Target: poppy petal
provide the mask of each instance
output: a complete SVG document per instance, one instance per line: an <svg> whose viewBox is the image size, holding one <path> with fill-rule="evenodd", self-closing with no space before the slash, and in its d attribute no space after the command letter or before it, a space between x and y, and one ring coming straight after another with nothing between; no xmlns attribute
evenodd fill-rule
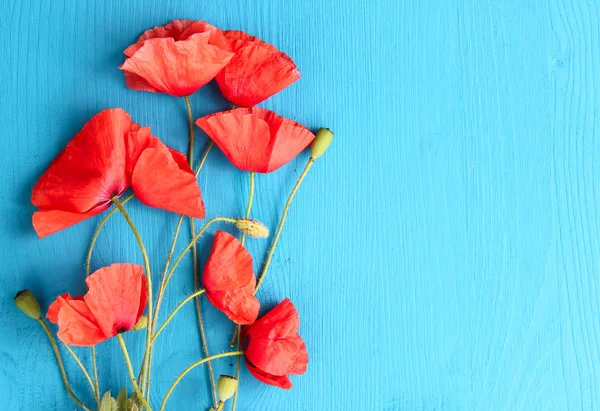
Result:
<svg viewBox="0 0 600 411"><path fill-rule="evenodd" d="M146 301L146 279L141 266L132 264L114 264L97 270L85 280L89 290L84 297L85 302L94 316L98 325L106 336L113 336L119 333L132 329L141 314L140 307L145 307Z"/></svg>
<svg viewBox="0 0 600 411"><path fill-rule="evenodd" d="M131 179L131 186L137 197L144 204L193 217L203 219L206 215L200 189L197 183L195 175L186 163L182 163L182 156L174 156L173 151L165 148L149 148L143 151L136 164Z"/></svg>
<svg viewBox="0 0 600 411"><path fill-rule="evenodd" d="M107 337L103 331L98 325L94 316L85 302L80 299L64 300L60 305L60 309L57 316L57 321L59 328L57 335L60 340L67 344L77 346L89 346L97 344L107 339Z"/></svg>
<svg viewBox="0 0 600 411"><path fill-rule="evenodd" d="M58 314L64 302L70 300L71 296L68 292L56 298L56 300L49 305L46 315L47 318L51 323L56 324L58 323Z"/></svg>
<svg viewBox="0 0 600 411"><path fill-rule="evenodd" d="M287 373L290 374L300 375L305 373L307 369L308 361L308 353L304 342L301 337L297 335L291 339L297 345L297 351L292 361L292 366Z"/></svg>
<svg viewBox="0 0 600 411"><path fill-rule="evenodd" d="M253 334L268 334L270 339L281 339L296 335L300 324L298 312L292 302L287 297L270 311L249 327L246 333L249 337Z"/></svg>
<svg viewBox="0 0 600 411"><path fill-rule="evenodd" d="M240 108L206 116L197 120L196 124L205 131L226 156L237 168L247 171L265 173L274 171L290 161L310 144L314 138L314 134L302 125L291 120L280 117L275 112L256 107L251 108Z"/></svg>
<svg viewBox="0 0 600 411"><path fill-rule="evenodd" d="M209 291L224 291L238 289L247 286L254 276L252 264L252 257L239 240L230 234L220 230L218 230L215 235L210 255L208 260L205 266L202 281L205 288Z"/></svg>
<svg viewBox="0 0 600 411"><path fill-rule="evenodd" d="M120 68L142 77L151 87L171 95L181 97L190 95L214 78L218 73L229 61L234 54L209 43L210 32L194 34L184 41L176 41L172 37L164 38L154 38L145 41L142 47L126 60Z"/></svg>
<svg viewBox="0 0 600 411"><path fill-rule="evenodd" d="M150 85L145 79L138 75L128 71L124 71L125 81L125 85L132 90L154 92L160 92L160 90Z"/></svg>
<svg viewBox="0 0 600 411"><path fill-rule="evenodd" d="M266 384L274 386L287 390L289 390L293 385L289 378L286 376L275 376L267 373L261 370L255 366L247 359L245 361L249 371L256 378L260 381Z"/></svg>
<svg viewBox="0 0 600 411"><path fill-rule="evenodd" d="M124 54L129 57L133 56L137 50L138 50L142 47L146 40L157 38L164 38L171 37L178 41L180 35L194 22L189 20L173 20L173 21L164 26L157 26L144 32L138 39L135 44L132 45L125 49Z"/></svg>
<svg viewBox="0 0 600 411"><path fill-rule="evenodd" d="M239 325L245 325L254 323L258 316L260 308L260 302L254 295L254 289L256 285L256 279L253 275L250 282L246 287L238 289L226 291L217 291L207 292L207 297L211 303L221 311L227 315L230 320Z"/></svg>
<svg viewBox="0 0 600 411"><path fill-rule="evenodd" d="M253 41L240 48L225 68L219 72L215 79L224 97L235 105L242 107L252 107L284 89L299 79L301 75L292 59L284 53L278 51L273 47L263 42Z"/></svg>
<svg viewBox="0 0 600 411"><path fill-rule="evenodd" d="M131 122L129 115L121 109L107 109L94 116L67 145L37 182L33 190L31 200L34 205L42 209L85 213L103 204L107 204L113 196L121 194L128 186L124 175L125 161L124 136L131 131L139 129L139 125Z"/></svg>
<svg viewBox="0 0 600 411"><path fill-rule="evenodd" d="M262 338L253 338L251 335L249 345L245 350L245 356L255 365L262 370L273 375L287 375L292 370L296 370L295 361L298 355L300 348L295 338L276 339Z"/></svg>
<svg viewBox="0 0 600 411"><path fill-rule="evenodd" d="M66 211L54 210L47 210L41 209L35 212L34 212L32 220L33 226L39 238L42 238L76 224L84 220L94 216L102 212L110 207L110 204L106 204L86 213L75 213Z"/></svg>

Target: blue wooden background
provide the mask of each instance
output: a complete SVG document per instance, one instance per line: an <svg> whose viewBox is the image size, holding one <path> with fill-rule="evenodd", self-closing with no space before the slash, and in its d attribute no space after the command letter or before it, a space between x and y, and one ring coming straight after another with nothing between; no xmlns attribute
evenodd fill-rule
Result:
<svg viewBox="0 0 600 411"><path fill-rule="evenodd" d="M84 255L98 217L40 241L31 227L30 189L51 160L93 114L107 107L123 107L170 146L186 151L187 135L184 101L172 97L128 90L117 66L123 62L122 51L145 29L178 18L203 19L224 29L241 29L273 43L294 58L304 76L299 82L261 105L313 127L329 126L337 133L333 146L310 172L295 201L268 278L259 295L266 309L287 296L298 306L310 357L308 374L293 379L295 387L287 392L263 385L244 372L239 410L591 410L600 408L599 280L600 196L598 172L600 117L600 5L594 0L470 0L222 1L134 0L79 1L3 0L0 4L0 137L2 142L0 168L0 403L5 410L72 410L75 406L65 394L49 344L39 325L16 311L11 296L22 287L33 289L45 308L59 292L83 292ZM201 355L192 304L180 314L158 344L152 402L159 403L175 376ZM248 195L247 175L232 168L221 153L213 151L200 178L209 216L242 214ZM276 173L258 176L254 216L274 229L288 193L308 157L306 153ZM161 269L177 217L133 202L128 206L151 252L155 275ZM102 232L93 261L94 269L113 262L142 262L134 240L121 217L115 216ZM204 410L209 401L205 370L197 369L178 387L170 403L172 410ZM115 390L129 384L118 345L113 341L100 345L102 388ZM205 304L211 351L225 350L232 328L221 313ZM196 118L229 107L212 83L191 97ZM163 315L192 289L191 263L187 260L175 277ZM68 369L77 393L91 403L87 385L70 360ZM268 242L253 239L248 243L258 269ZM234 372L229 359L217 362L218 373ZM129 334L128 344L140 347L144 336ZM208 138L197 130L197 156ZM200 242L205 257L211 240L210 235ZM78 351L89 365L88 350ZM140 353L132 358L139 367Z"/></svg>

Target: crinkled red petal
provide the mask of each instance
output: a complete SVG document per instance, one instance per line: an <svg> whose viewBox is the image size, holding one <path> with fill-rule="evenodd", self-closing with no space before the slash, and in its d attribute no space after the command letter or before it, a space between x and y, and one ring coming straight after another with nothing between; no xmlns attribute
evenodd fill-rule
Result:
<svg viewBox="0 0 600 411"><path fill-rule="evenodd" d="M83 299L94 316L98 325L106 336L114 336L118 333L131 330L141 315L146 304L146 279L141 266L132 264L113 264L96 271L85 280L89 289Z"/></svg>
<svg viewBox="0 0 600 411"><path fill-rule="evenodd" d="M57 315L57 322L59 329L57 334L58 338L66 344L77 346L89 346L97 344L109 338L103 331L97 323L96 318L90 310L87 304L81 298L72 298L74 299L64 300L60 305L60 309Z"/></svg>
<svg viewBox="0 0 600 411"><path fill-rule="evenodd" d="M254 276L252 264L252 257L239 240L230 234L220 230L218 230L215 235L210 255L204 269L202 281L204 286L207 291L225 291L238 289L247 286Z"/></svg>
<svg viewBox="0 0 600 411"><path fill-rule="evenodd" d="M128 58L120 68L125 71L135 74L144 79L152 88L171 95L179 97L187 96L192 94L215 77L218 73L229 61L234 54L217 46L209 43L211 32L204 32L194 34L182 41L175 41L172 37L162 38L153 38L145 41L140 49Z"/></svg>
<svg viewBox="0 0 600 411"><path fill-rule="evenodd" d="M248 41L242 47L239 40L234 46L237 50L235 55L226 67L220 71L216 78L217 83L224 97L235 105L242 107L251 107L265 100L284 89L299 79L301 75L292 59L284 53L280 52L270 45L260 41Z"/></svg>
<svg viewBox="0 0 600 411"><path fill-rule="evenodd" d="M266 384L274 386L287 390L292 388L293 384L287 376L278 376L272 375L263 371L258 368L253 364L246 358L245 361L249 371L256 378L260 381Z"/></svg>
<svg viewBox="0 0 600 411"><path fill-rule="evenodd" d="M94 216L102 212L110 207L110 203L96 208L89 212L85 213L78 213L56 210L49 210L41 209L35 212L34 212L32 220L33 226L40 239L76 224L86 219Z"/></svg>
<svg viewBox="0 0 600 411"><path fill-rule="evenodd" d="M144 150L138 159L131 178L131 186L138 199L146 205L201 219L205 218L205 209L200 190L194 173L186 163L182 163L181 155L163 146L162 148L148 148Z"/></svg>
<svg viewBox="0 0 600 411"><path fill-rule="evenodd" d="M253 108L240 108L210 115L197 120L196 124L205 131L231 162L239 169L263 173L271 172L279 168L291 160L309 145L314 138L314 134L302 125L293 121L279 116L271 111L255 107Z"/></svg>
<svg viewBox="0 0 600 411"><path fill-rule="evenodd" d="M67 145L37 182L33 190L31 200L34 205L42 209L66 211L74 213L86 213L108 202L115 195L121 194L127 187L127 180L125 176L125 157L124 136L132 131L139 130L139 126L131 121L129 115L121 109L107 109L94 116Z"/></svg>

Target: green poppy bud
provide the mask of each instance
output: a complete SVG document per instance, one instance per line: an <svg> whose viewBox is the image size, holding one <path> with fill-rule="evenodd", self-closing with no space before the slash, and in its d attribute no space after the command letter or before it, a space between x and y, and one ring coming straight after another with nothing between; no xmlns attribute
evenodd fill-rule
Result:
<svg viewBox="0 0 600 411"><path fill-rule="evenodd" d="M23 290L18 292L14 298L14 301L18 308L27 315L32 318L38 320L41 318L41 313L40 306L35 296L28 290Z"/></svg>
<svg viewBox="0 0 600 411"><path fill-rule="evenodd" d="M217 385L217 391L220 401L223 402L229 399L234 395L238 388L238 380L234 377L226 375L220 375Z"/></svg>
<svg viewBox="0 0 600 411"><path fill-rule="evenodd" d="M328 128L320 128L317 132L310 149L310 154L312 158L317 158L323 155L330 145L333 139L334 135Z"/></svg>
<svg viewBox="0 0 600 411"><path fill-rule="evenodd" d="M133 330L135 331L139 331L147 328L148 322L148 317L146 316L141 316L136 324L134 325Z"/></svg>
<svg viewBox="0 0 600 411"><path fill-rule="evenodd" d="M238 229L244 233L251 236L251 237L264 238L268 237L269 233L268 228L258 221L244 218L241 218L236 220L235 224Z"/></svg>

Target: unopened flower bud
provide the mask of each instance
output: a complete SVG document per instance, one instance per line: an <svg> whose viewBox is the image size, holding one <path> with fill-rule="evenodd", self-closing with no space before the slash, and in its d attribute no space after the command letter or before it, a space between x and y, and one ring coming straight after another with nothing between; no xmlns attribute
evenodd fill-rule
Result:
<svg viewBox="0 0 600 411"><path fill-rule="evenodd" d="M315 159L323 155L328 148L331 143L333 139L334 135L328 128L320 128L317 132L310 149L310 156Z"/></svg>
<svg viewBox="0 0 600 411"><path fill-rule="evenodd" d="M220 375L217 386L217 391L220 401L224 402L231 398L234 395L238 388L238 380L234 377L226 375Z"/></svg>
<svg viewBox="0 0 600 411"><path fill-rule="evenodd" d="M141 316L136 324L134 325L133 330L138 331L142 330L147 328L148 322L148 317L146 316Z"/></svg>
<svg viewBox="0 0 600 411"><path fill-rule="evenodd" d="M268 237L269 233L268 228L258 221L244 218L241 218L236 220L235 224L237 228L251 237L264 238Z"/></svg>
<svg viewBox="0 0 600 411"><path fill-rule="evenodd" d="M14 301L18 308L27 315L32 318L38 320L41 318L41 313L40 306L35 296L28 290L23 290L18 292L14 298Z"/></svg>

